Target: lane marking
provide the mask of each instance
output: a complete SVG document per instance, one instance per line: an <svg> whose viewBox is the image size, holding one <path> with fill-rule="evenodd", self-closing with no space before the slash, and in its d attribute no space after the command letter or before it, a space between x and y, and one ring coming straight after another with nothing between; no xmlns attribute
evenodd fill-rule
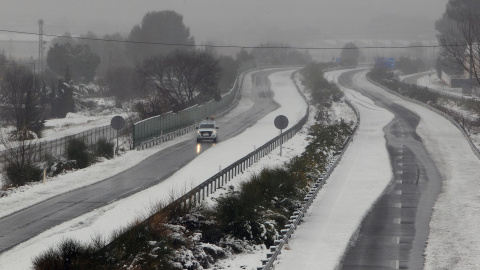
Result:
<svg viewBox="0 0 480 270"><path fill-rule="evenodd" d="M400 244L400 237L398 236L397 235L394 239L394 241L396 244Z"/></svg>

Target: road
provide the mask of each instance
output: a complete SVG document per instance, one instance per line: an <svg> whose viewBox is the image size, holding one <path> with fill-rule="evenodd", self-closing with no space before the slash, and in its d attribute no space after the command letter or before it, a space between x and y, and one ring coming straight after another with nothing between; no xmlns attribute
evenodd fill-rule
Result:
<svg viewBox="0 0 480 270"><path fill-rule="evenodd" d="M344 87L355 90L373 100L377 106L382 107L394 114L394 118L390 124L384 128L387 147L394 178L362 223L355 241L345 254L341 269L347 270L354 269L422 269L424 261L423 254L429 231L429 225L433 205L441 187L441 177L431 158L427 153L421 139L415 131L421 117L393 102L386 96L357 85L355 75L360 71L356 70L342 74L339 78L339 83Z"/></svg>
<svg viewBox="0 0 480 270"><path fill-rule="evenodd" d="M100 182L65 194L60 195L13 214L0 219L0 253L5 251L30 238L57 225L114 201L128 196L159 183L166 179L192 160L196 158L201 158L202 152L216 145L211 143L202 143L199 148L192 135L192 139L172 146L148 158L134 167L124 172ZM227 120L219 118L218 122L220 126L219 133L219 142L237 135L247 128L253 125L260 119L279 106L272 99L273 95L269 89L268 75L277 71L258 71L253 76L253 85L251 89L244 89L242 93L242 99L249 99L254 105L246 112Z"/></svg>

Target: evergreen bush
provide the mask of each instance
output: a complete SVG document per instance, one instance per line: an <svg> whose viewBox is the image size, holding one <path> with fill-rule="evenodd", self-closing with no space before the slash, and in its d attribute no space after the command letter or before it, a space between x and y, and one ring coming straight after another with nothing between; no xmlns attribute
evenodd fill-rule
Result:
<svg viewBox="0 0 480 270"><path fill-rule="evenodd" d="M35 181L40 181L42 178L43 170L36 165L32 163L10 162L8 162L4 169L6 177L7 183L9 185L16 186L20 186L24 185L28 182Z"/></svg>
<svg viewBox="0 0 480 270"><path fill-rule="evenodd" d="M86 143L83 139L75 138L73 138L68 141L67 146L67 159L70 160L76 160L78 168L82 169L88 167L92 162L93 158L90 152Z"/></svg>
<svg viewBox="0 0 480 270"><path fill-rule="evenodd" d="M110 159L114 157L114 148L115 144L113 142L109 142L106 138L100 138L94 146L94 153L96 157L104 157L108 159Z"/></svg>

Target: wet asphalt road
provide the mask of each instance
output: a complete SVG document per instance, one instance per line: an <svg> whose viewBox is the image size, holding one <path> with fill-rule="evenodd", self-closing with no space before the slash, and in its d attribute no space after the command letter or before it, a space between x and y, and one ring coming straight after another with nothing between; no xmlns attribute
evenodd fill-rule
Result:
<svg viewBox="0 0 480 270"><path fill-rule="evenodd" d="M441 187L441 178L433 162L425 150L420 137L415 132L420 119L417 115L403 107L393 102L384 96L357 86L355 82L354 75L360 71L345 72L338 80L341 85L359 92L373 100L375 104L388 110L396 116L389 125L384 128L388 151L393 171L393 177L392 181L369 213L364 219L354 240L344 256L341 269L348 270L379 269L423 269L424 258L423 253L429 230L429 225L433 205Z"/></svg>
<svg viewBox="0 0 480 270"><path fill-rule="evenodd" d="M134 167L122 173L95 184L60 195L13 214L0 219L0 254L18 244L27 240L53 227L111 202L128 196L161 182L166 179L195 158L201 158L201 153L211 147L216 147L211 143L205 142L201 144L201 152L197 153L197 144L193 135L186 136L193 136L191 140L174 145L148 158ZM251 99L254 104L249 110L227 121L221 118L217 120L220 126L219 133L219 142L237 135L254 124L270 112L279 107L273 100L268 77L273 71L258 71L253 76L253 85L251 89L243 89L242 99Z"/></svg>

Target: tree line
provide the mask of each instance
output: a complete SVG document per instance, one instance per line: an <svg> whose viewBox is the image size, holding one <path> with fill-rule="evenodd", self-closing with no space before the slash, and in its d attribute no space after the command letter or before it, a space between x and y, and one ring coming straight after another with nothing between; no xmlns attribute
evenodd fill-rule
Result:
<svg viewBox="0 0 480 270"><path fill-rule="evenodd" d="M233 85L240 66L292 64L306 64L312 59L308 51L302 52L288 48L269 50L259 48L265 46L287 46L283 44L262 44L251 51L241 50L234 56L218 55L210 48L195 48L195 40L188 27L184 25L182 15L170 10L148 12L139 24L134 26L127 38L117 33L100 37L90 32L75 38L68 32L52 41L46 55L47 68L34 74L30 63L22 64L0 53L0 72L1 76L0 97L3 105L0 111L2 118L7 119L15 125L18 132L22 130L34 131L40 137L43 120L50 118L62 118L69 112L75 112L79 97L83 94L78 92L79 85L94 83L100 88L102 94L115 97L116 104L120 108L125 101L137 100L133 107L139 118L142 119L170 111L178 111L198 103L213 99L219 100L222 93L228 91ZM12 112L11 107L17 108Z"/></svg>

